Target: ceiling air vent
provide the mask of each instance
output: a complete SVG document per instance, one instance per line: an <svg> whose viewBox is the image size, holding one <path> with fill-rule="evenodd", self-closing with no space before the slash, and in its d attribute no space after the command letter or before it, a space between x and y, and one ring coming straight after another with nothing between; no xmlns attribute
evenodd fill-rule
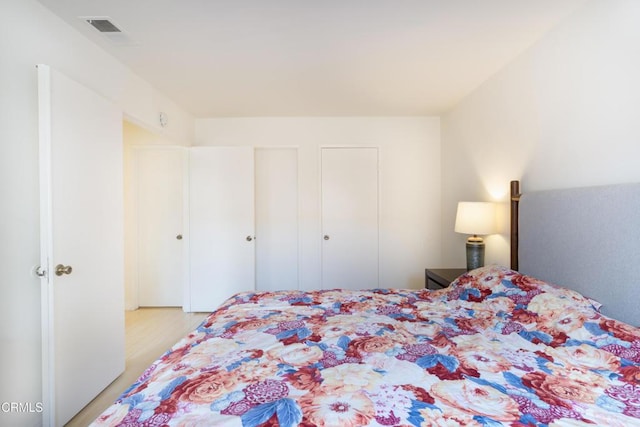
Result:
<svg viewBox="0 0 640 427"><path fill-rule="evenodd" d="M86 19L86 22L95 28L102 33L118 33L122 31L117 27L108 19Z"/></svg>
<svg viewBox="0 0 640 427"><path fill-rule="evenodd" d="M119 46L137 46L138 44L136 41L132 39L126 31L122 30L122 27L115 24L111 18L107 16L80 16L79 18L99 32L104 37L114 45Z"/></svg>

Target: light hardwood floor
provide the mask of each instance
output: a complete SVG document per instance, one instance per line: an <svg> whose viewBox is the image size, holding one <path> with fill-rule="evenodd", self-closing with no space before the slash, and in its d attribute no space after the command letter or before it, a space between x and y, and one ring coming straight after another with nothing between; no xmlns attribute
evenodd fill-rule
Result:
<svg viewBox="0 0 640 427"><path fill-rule="evenodd" d="M100 394L93 400L66 425L70 427L86 427L99 415L114 402L127 387L137 380L147 367L183 337L198 326L209 313L184 313L181 308L141 308L134 311L125 312L126 344L126 370Z"/></svg>

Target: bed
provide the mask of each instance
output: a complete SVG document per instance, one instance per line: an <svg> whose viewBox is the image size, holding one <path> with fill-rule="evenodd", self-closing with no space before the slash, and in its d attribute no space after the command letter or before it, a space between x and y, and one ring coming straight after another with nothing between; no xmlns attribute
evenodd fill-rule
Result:
<svg viewBox="0 0 640 427"><path fill-rule="evenodd" d="M248 292L234 295L192 332L164 354L94 422L95 426L320 426L640 426L640 329L601 313L601 303L579 293L505 267L489 266L463 274L447 288L438 291L396 289ZM520 233L520 250L526 239Z"/></svg>

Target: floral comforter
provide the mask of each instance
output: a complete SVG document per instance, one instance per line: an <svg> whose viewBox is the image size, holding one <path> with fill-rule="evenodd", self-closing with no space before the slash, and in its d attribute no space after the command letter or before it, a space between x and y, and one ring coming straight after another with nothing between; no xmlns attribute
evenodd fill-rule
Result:
<svg viewBox="0 0 640 427"><path fill-rule="evenodd" d="M366 291L329 290L309 292L294 291L241 293L233 297L196 329L155 362L118 400L95 421L93 425L128 426L368 426L640 426L640 330L598 313L596 303L578 294L499 267L486 267L463 275L448 288L439 291L378 289Z"/></svg>

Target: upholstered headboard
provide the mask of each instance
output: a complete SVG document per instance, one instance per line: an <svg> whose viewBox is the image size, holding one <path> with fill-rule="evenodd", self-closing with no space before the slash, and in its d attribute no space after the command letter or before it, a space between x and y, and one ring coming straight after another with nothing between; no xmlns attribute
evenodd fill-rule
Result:
<svg viewBox="0 0 640 427"><path fill-rule="evenodd" d="M605 186L533 192L523 192L519 198L519 214L516 220L518 226L516 267L523 273L575 290L604 304L601 310L604 314L636 326L640 326L640 184L622 184Z"/></svg>

